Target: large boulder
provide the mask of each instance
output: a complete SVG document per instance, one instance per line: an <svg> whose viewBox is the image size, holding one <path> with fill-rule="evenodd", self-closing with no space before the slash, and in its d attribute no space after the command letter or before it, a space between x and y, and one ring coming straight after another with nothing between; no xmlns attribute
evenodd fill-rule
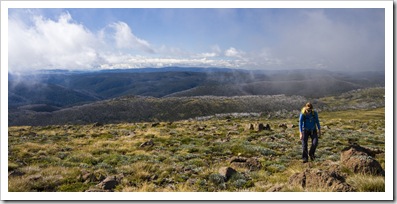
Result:
<svg viewBox="0 0 397 204"><path fill-rule="evenodd" d="M376 155L377 151L374 151L367 148L362 147L357 144L353 144L348 147L342 150L341 155L341 164L351 170L355 173L361 173L375 175L380 175L384 176L385 173L380 164L377 160L374 159L375 155Z"/></svg>
<svg viewBox="0 0 397 204"><path fill-rule="evenodd" d="M303 187L301 188L308 189L328 189L334 192L351 192L355 190L349 185L345 182L345 178L335 171L320 170L312 169L307 169L303 172L293 174L289 179L289 185L299 185Z"/></svg>

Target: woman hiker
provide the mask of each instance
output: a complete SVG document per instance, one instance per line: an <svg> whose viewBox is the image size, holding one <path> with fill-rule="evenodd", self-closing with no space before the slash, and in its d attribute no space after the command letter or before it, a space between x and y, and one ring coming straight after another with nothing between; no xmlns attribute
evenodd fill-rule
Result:
<svg viewBox="0 0 397 204"><path fill-rule="evenodd" d="M315 151L318 144L318 139L321 135L321 131L320 124L317 112L313 110L313 106L311 103L307 103L302 109L301 114L300 112L299 123L300 139L302 142L302 155L303 163L304 163L308 162L308 158L309 156L312 161L315 159ZM308 151L308 140L309 136L311 139L311 146L309 152Z"/></svg>

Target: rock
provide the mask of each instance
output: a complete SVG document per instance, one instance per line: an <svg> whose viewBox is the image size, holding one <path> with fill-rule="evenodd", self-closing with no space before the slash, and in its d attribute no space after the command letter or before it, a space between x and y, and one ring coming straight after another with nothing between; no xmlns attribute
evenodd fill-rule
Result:
<svg viewBox="0 0 397 204"><path fill-rule="evenodd" d="M153 140L148 140L150 141L147 141L141 144L139 147L153 146L154 144Z"/></svg>
<svg viewBox="0 0 397 204"><path fill-rule="evenodd" d="M240 156L236 157L235 156L230 159L230 163L237 162L246 162L247 160L247 158L243 157L238 157Z"/></svg>
<svg viewBox="0 0 397 204"><path fill-rule="evenodd" d="M349 185L345 182L345 178L338 173L339 172L325 170L325 171L313 169L307 169L301 173L296 173L292 175L289 179L289 185L299 185L303 187L301 188L308 189L306 188L313 189L317 189L328 188L335 192L351 192L355 190Z"/></svg>
<svg viewBox="0 0 397 204"><path fill-rule="evenodd" d="M362 147L357 144L354 144L349 147L342 150L341 155L341 164L346 167L350 169L355 173L362 173L374 175L380 175L384 176L386 174L385 173L378 161L374 160L375 154L376 156L375 152L369 149Z"/></svg>
<svg viewBox="0 0 397 204"><path fill-rule="evenodd" d="M79 175L77 179L82 182L87 183L100 181L105 179L106 178L102 172L97 171L93 173L85 170L82 170L80 175Z"/></svg>
<svg viewBox="0 0 397 204"><path fill-rule="evenodd" d="M248 159L247 158L246 165L250 170L258 170L262 168L262 166L258 159L253 157Z"/></svg>
<svg viewBox="0 0 397 204"><path fill-rule="evenodd" d="M253 124L249 124L246 126L246 130L254 130L254 125Z"/></svg>
<svg viewBox="0 0 397 204"><path fill-rule="evenodd" d="M287 127L289 128L293 128L298 127L296 125L292 124L288 124Z"/></svg>
<svg viewBox="0 0 397 204"><path fill-rule="evenodd" d="M154 122L156 123L152 123L151 126L152 127L156 127L161 124L158 122Z"/></svg>
<svg viewBox="0 0 397 204"><path fill-rule="evenodd" d="M82 181L85 181L83 182L88 181L90 182L95 180L95 176L91 173L88 172L88 173L83 174L81 177Z"/></svg>
<svg viewBox="0 0 397 204"><path fill-rule="evenodd" d="M28 179L28 180L33 181L37 181L42 179L42 176L38 175L31 175L33 176L29 176Z"/></svg>
<svg viewBox="0 0 397 204"><path fill-rule="evenodd" d="M287 128L287 124L283 123L278 125L279 128L283 128L286 129Z"/></svg>
<svg viewBox="0 0 397 204"><path fill-rule="evenodd" d="M93 127L102 127L103 125L103 123L97 122L93 124Z"/></svg>
<svg viewBox="0 0 397 204"><path fill-rule="evenodd" d="M21 176L25 175L25 173L18 170L13 170L15 171L11 171L8 175L9 177L12 176Z"/></svg>
<svg viewBox="0 0 397 204"><path fill-rule="evenodd" d="M226 181L231 178L231 176L235 175L233 174L239 173L236 170L230 167L223 167L219 169L219 174L223 176L224 176Z"/></svg>
<svg viewBox="0 0 397 204"><path fill-rule="evenodd" d="M225 136L238 135L239 135L239 132L237 131L228 131L227 135Z"/></svg>
<svg viewBox="0 0 397 204"><path fill-rule="evenodd" d="M202 131L206 129L205 128L208 126L200 126L199 127L198 126L196 130L198 131Z"/></svg>
<svg viewBox="0 0 397 204"><path fill-rule="evenodd" d="M266 128L265 127L263 123L259 123L257 126L257 131L262 131Z"/></svg>
<svg viewBox="0 0 397 204"><path fill-rule="evenodd" d="M229 162L231 164L236 167L244 168L248 168L250 170L257 170L261 168L262 166L260 162L259 162L257 158L253 157L254 158L247 158L238 156L236 157L232 157Z"/></svg>
<svg viewBox="0 0 397 204"><path fill-rule="evenodd" d="M109 190L105 190L95 187L89 187L91 188L85 191L86 192L109 192Z"/></svg>
<svg viewBox="0 0 397 204"><path fill-rule="evenodd" d="M276 184L276 185L267 190L267 192L277 192L281 191L281 189L285 186L278 184Z"/></svg>
<svg viewBox="0 0 397 204"><path fill-rule="evenodd" d="M119 183L119 182L116 177L117 176L108 176L107 178L97 185L100 188L104 190L113 190Z"/></svg>
<svg viewBox="0 0 397 204"><path fill-rule="evenodd" d="M270 125L268 124L264 125L263 123L259 123L256 128L257 131L270 130L271 130Z"/></svg>

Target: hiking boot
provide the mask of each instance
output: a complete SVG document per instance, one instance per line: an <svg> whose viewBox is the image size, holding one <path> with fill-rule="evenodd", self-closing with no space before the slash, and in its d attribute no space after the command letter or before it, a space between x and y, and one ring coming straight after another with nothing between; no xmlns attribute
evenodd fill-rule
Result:
<svg viewBox="0 0 397 204"><path fill-rule="evenodd" d="M308 159L302 159L304 160L301 162L306 163L308 162Z"/></svg>
<svg viewBox="0 0 397 204"><path fill-rule="evenodd" d="M309 156L312 162L313 161L315 160L315 156L313 155L309 155Z"/></svg>

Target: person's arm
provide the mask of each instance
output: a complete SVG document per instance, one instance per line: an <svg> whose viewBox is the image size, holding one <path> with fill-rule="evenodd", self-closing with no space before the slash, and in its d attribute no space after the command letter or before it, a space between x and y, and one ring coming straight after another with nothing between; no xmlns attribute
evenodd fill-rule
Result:
<svg viewBox="0 0 397 204"><path fill-rule="evenodd" d="M303 123L304 117L303 119L303 115L301 112L299 119L299 128L300 136L300 140L302 140L303 136Z"/></svg>
<svg viewBox="0 0 397 204"><path fill-rule="evenodd" d="M321 134L321 128L319 119L317 111L316 113L315 111L316 115L315 113L316 119L316 123L318 130L318 135L320 138Z"/></svg>

